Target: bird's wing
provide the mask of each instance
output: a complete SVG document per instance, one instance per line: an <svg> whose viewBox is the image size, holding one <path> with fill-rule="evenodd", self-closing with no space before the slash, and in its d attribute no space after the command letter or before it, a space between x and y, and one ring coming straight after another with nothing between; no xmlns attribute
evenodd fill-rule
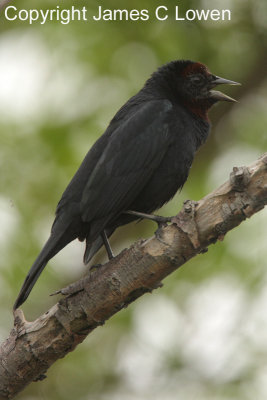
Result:
<svg viewBox="0 0 267 400"><path fill-rule="evenodd" d="M109 142L91 174L85 186L82 197L81 206L81 214L84 222L92 222L97 220L101 220L104 227L107 222L122 211L127 209L132 201L146 184L152 174L160 163L170 144L170 136L167 119L173 105L167 100L159 100L146 103L134 114L124 122L113 132Z"/></svg>

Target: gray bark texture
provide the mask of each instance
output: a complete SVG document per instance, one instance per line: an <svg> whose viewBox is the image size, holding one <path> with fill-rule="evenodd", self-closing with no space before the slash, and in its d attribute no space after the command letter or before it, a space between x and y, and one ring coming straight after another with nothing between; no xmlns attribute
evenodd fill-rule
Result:
<svg viewBox="0 0 267 400"><path fill-rule="evenodd" d="M26 321L21 310L16 311L14 317L14 326L9 336L0 346L0 400L13 398L30 383L45 378L45 373L56 360L63 357L85 339L87 335L117 312L145 293L161 286L161 281L191 258L207 250L207 246L223 238L226 233L263 208L267 203L267 153L249 167L234 167L229 180L198 202L186 201L180 213L172 219L171 224L158 230L154 236L146 240L140 240L107 263L89 272L87 276L60 291L63 296L60 301L44 314L32 322Z"/></svg>

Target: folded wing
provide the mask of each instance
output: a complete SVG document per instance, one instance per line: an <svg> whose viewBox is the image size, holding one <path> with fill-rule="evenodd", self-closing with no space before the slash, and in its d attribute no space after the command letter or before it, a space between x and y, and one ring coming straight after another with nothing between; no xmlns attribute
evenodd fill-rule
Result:
<svg viewBox="0 0 267 400"><path fill-rule="evenodd" d="M98 161L86 184L82 195L81 206L82 221L90 223L90 239L94 240L110 221L117 217L122 211L127 210L133 199L139 195L141 191L157 168L171 143L171 139L170 130L168 125L167 118L172 109L172 104L167 100L158 100L144 103L135 114L125 121L120 124L117 129L113 132L109 142Z"/></svg>

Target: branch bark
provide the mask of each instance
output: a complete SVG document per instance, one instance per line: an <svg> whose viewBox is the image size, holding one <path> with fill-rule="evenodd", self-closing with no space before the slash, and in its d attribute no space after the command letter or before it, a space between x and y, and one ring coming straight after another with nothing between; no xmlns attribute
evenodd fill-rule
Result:
<svg viewBox="0 0 267 400"><path fill-rule="evenodd" d="M85 339L87 335L121 309L145 293L161 286L162 279L199 253L206 251L207 246L223 238L226 233L263 208L267 203L267 153L248 167L234 168L229 180L213 192L197 202L187 201L179 214L172 218L172 224L158 230L152 238L139 241L107 263L92 271L86 277L59 291L64 297L48 311L33 322L26 321L21 310L17 310L14 321L14 327L9 336L0 348L0 400L11 399L31 382L45 378L46 371L56 360L63 357Z"/></svg>

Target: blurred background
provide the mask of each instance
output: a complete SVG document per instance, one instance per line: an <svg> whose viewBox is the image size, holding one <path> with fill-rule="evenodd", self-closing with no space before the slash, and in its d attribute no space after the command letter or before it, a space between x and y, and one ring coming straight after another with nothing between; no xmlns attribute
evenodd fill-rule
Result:
<svg viewBox="0 0 267 400"><path fill-rule="evenodd" d="M147 9L151 11L158 5L167 5L170 17L166 22L157 21L154 17L147 21L72 22L66 26L56 22L30 24L20 21L9 22L0 14L0 254L0 340L6 338L13 324L12 306L28 270L48 236L58 200L89 148L102 133L118 108L142 87L143 83L158 66L173 59L190 59L207 64L213 73L242 83L242 87L223 87L224 92L238 99L238 104L221 103L214 107L210 115L213 127L208 143L198 153L183 191L158 213L165 215L175 215L186 198L198 200L225 181L233 167L251 163L267 150L267 96L267 2L247 0L189 0L178 3L182 15L187 9L230 8L233 20L221 22L176 22L172 16L176 1L156 2L152 0L114 1L101 0L102 8ZM265 399L267 395L267 330L266 211L262 211L226 236L225 240L210 247L208 253L196 257L165 280L163 288L141 298L96 330L72 353L49 369L46 381L32 384L17 398L21 400L36 399L67 400L72 399L115 400L196 400ZM23 308L28 320L33 320L54 304L57 299L48 295L85 275L88 268L82 264L84 245L76 240L49 263ZM146 220L119 230L111 241L116 254L138 239L152 236L157 226ZM95 14L100 3L94 0L87 2L83 0L58 2L49 0L15 0L11 3L20 9L86 6L89 14ZM100 252L93 262L104 262L106 255Z"/></svg>

